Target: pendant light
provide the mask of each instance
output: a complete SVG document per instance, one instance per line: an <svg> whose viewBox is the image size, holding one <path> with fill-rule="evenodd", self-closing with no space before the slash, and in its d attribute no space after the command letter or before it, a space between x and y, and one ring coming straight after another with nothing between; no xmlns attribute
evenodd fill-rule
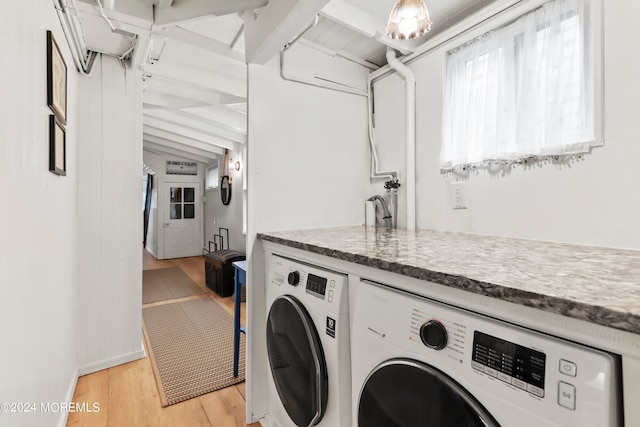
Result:
<svg viewBox="0 0 640 427"><path fill-rule="evenodd" d="M387 34L390 38L402 40L414 39L422 36L428 32L431 28L432 23L430 19L427 7L423 0L398 0L392 9L390 13L388 24L386 28Z"/></svg>

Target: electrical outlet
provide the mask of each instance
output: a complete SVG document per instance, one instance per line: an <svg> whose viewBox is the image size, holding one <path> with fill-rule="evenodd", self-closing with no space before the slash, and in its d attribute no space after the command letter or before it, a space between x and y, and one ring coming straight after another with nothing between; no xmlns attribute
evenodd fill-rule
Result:
<svg viewBox="0 0 640 427"><path fill-rule="evenodd" d="M453 209L465 209L467 208L466 204L466 200L464 188L464 182L451 182L452 188L452 196L451 200Z"/></svg>

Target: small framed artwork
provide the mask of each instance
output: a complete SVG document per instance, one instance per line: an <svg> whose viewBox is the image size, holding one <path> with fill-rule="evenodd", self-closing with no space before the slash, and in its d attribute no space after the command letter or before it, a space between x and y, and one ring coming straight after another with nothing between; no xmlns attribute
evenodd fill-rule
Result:
<svg viewBox="0 0 640 427"><path fill-rule="evenodd" d="M47 104L63 124L66 124L67 118L67 67L56 41L51 31L47 31Z"/></svg>
<svg viewBox="0 0 640 427"><path fill-rule="evenodd" d="M66 134L62 122L54 115L49 115L49 122L50 145L49 166L49 170L57 175L66 176Z"/></svg>

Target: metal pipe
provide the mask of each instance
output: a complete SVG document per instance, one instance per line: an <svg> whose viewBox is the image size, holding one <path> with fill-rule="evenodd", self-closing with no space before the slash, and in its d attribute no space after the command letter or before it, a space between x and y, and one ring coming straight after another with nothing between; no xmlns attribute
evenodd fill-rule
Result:
<svg viewBox="0 0 640 427"><path fill-rule="evenodd" d="M68 14L69 9L65 0L56 0L56 11L61 24L62 29L70 49L72 57L78 71L83 75L90 76L97 56L96 52L89 52L86 57L82 54L83 48L80 41L80 36L78 35L76 27L70 22L69 13ZM79 15L76 7L75 11L79 22ZM72 0L74 4L75 6L75 0Z"/></svg>
<svg viewBox="0 0 640 427"><path fill-rule="evenodd" d="M395 70L405 79L406 96L406 179L407 219L406 230L415 230L416 224L416 196L415 181L416 177L415 160L416 145L415 126L415 112L416 108L415 93L416 81L413 72L405 65L397 59L395 51L389 47L387 50L387 60L390 67Z"/></svg>
<svg viewBox="0 0 640 427"><path fill-rule="evenodd" d="M380 171L379 169L378 159L375 144L375 142L373 108L373 78L371 73L367 79L368 117L368 133L372 156L371 157L371 166L370 179L382 179L399 180L399 171L395 170L385 171Z"/></svg>
<svg viewBox="0 0 640 427"><path fill-rule="evenodd" d="M80 55L80 53L83 49L81 38L75 25L73 25L68 12L69 8L65 0L60 0L60 4L65 15L65 20L73 42L73 46L75 47L75 51L82 66L82 70L86 69L87 64L85 59L83 55ZM75 0L70 0L73 4L76 17L79 23L81 22L77 7Z"/></svg>
<svg viewBox="0 0 640 427"><path fill-rule="evenodd" d="M101 0L96 0L96 2L98 6L100 14L104 19L106 21L112 32L116 32L116 29L109 18L106 16Z"/></svg>

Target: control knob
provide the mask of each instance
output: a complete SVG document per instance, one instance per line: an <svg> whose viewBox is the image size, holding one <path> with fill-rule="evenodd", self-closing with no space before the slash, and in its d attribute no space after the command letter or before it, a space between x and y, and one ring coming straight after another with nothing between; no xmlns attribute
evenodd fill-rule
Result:
<svg viewBox="0 0 640 427"><path fill-rule="evenodd" d="M293 286L297 286L299 284L300 280L300 275L298 271L293 271L289 273L288 276L287 280L289 284Z"/></svg>
<svg viewBox="0 0 640 427"><path fill-rule="evenodd" d="M424 345L435 350L442 350L447 346L448 340L448 335L445 326L440 321L432 319L423 324L420 329L420 337Z"/></svg>

